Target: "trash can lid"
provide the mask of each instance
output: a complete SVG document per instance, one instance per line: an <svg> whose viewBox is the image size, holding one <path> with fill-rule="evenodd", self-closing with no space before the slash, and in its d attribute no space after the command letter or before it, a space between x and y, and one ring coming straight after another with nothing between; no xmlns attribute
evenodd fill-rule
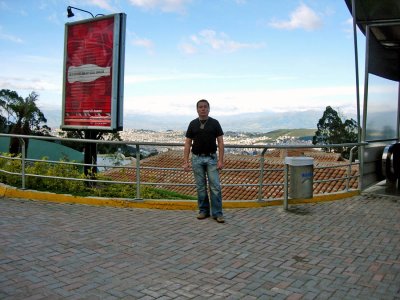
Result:
<svg viewBox="0 0 400 300"><path fill-rule="evenodd" d="M285 157L285 164L291 165L294 166L298 166L313 165L314 158L310 157Z"/></svg>

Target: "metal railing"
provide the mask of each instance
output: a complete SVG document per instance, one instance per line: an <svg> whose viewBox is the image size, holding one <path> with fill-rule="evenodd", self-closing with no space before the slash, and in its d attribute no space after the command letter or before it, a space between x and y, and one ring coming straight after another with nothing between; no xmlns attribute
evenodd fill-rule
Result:
<svg viewBox="0 0 400 300"><path fill-rule="evenodd" d="M141 186L190 186L195 187L195 183L149 182L141 181L141 171L146 170L163 170L168 172L177 171L183 171L183 168L173 168L147 167L141 165L140 153L141 147L163 147L173 149L183 149L184 143L178 143L147 142L131 141L113 141L82 139L78 139L22 135L0 134L0 137L18 138L22 146L20 157L15 157L0 155L0 158L11 160L21 160L21 172L12 172L0 169L0 173L21 176L21 188L26 189L26 177L50 178L60 180L80 181L98 183L130 184L136 186L136 198L133 200L143 200L141 193ZM122 145L134 146L136 150L136 162L135 166L115 166L96 164L88 164L76 162L64 161L55 161L43 159L33 159L27 158L25 147L25 140L31 139L64 142L87 143ZM261 151L261 155L259 155L259 168L247 169L224 169L223 172L259 172L259 178L258 183L248 183L244 182L232 184L221 182L222 186L235 186L258 187L258 192L257 201L261 201L265 200L263 196L263 188L268 186L275 187L279 187L283 190L287 181L286 177L284 183L280 182L266 183L264 177L267 172L280 172L284 173L285 168L281 168L265 169L265 155L268 150L277 149L291 150L306 149L331 149L341 147L352 147L350 153L350 157L347 163L341 163L327 167L319 166L313 169L336 168L347 167L347 172L345 177L337 178L332 178L314 181L314 183L320 183L334 181L345 181L345 192L350 191L350 180L356 178L358 181L358 190L360 186L360 173L352 176L352 166L359 165L359 161L353 162L354 150L367 144L365 143L348 143L344 144L314 145L304 144L282 145L245 145L225 144L225 149L251 149ZM26 172L26 165L31 162L41 162L50 164L71 165L77 166L82 168L87 167L94 167L98 168L102 167L135 170L136 176L136 181L126 181L93 179L89 177L82 178L78 178L32 174Z"/></svg>

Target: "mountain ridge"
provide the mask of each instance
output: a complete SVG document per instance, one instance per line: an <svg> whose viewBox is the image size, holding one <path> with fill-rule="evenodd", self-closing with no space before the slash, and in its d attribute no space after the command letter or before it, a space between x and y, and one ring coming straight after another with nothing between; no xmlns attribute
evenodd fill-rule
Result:
<svg viewBox="0 0 400 300"><path fill-rule="evenodd" d="M247 113L236 115L227 115L215 116L210 113L210 116L216 118L220 123L224 131L251 132L268 132L280 129L292 129L297 128L312 129L316 128L319 120L323 116L323 111L307 110L308 111L276 112L267 111L256 113ZM123 129L146 129L158 131L171 130L186 130L190 121L197 117L196 115L188 116L177 115L141 114L131 113L129 112L124 114ZM48 121L47 125L53 129L59 128L61 123L61 110L51 110L41 109Z"/></svg>

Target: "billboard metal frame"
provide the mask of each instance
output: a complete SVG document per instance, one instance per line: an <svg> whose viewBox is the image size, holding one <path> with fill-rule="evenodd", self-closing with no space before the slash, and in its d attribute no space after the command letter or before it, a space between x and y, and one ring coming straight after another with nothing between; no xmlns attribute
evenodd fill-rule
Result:
<svg viewBox="0 0 400 300"><path fill-rule="evenodd" d="M63 86L62 119L61 130L91 130L111 132L123 130L123 104L124 82L125 47L126 14L118 13L65 24L64 58L63 69ZM106 28L108 36L103 37L105 22L112 24L112 28ZM98 65L96 61L101 61L103 65ZM72 37L71 32L79 33ZM104 51L99 51L99 47L103 47ZM111 35L112 41L106 38ZM100 39L93 42L96 38Z"/></svg>

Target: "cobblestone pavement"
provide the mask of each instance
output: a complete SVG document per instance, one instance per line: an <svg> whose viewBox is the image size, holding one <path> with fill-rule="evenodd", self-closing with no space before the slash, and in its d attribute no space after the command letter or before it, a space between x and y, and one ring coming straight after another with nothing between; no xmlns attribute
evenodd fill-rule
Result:
<svg viewBox="0 0 400 300"><path fill-rule="evenodd" d="M339 201L292 206L288 213L279 207L225 210L226 224L218 224L213 219L197 220L193 211L133 209L64 204L0 198L0 299L368 299L400 299L400 197L389 197L372 194L363 195Z"/></svg>

